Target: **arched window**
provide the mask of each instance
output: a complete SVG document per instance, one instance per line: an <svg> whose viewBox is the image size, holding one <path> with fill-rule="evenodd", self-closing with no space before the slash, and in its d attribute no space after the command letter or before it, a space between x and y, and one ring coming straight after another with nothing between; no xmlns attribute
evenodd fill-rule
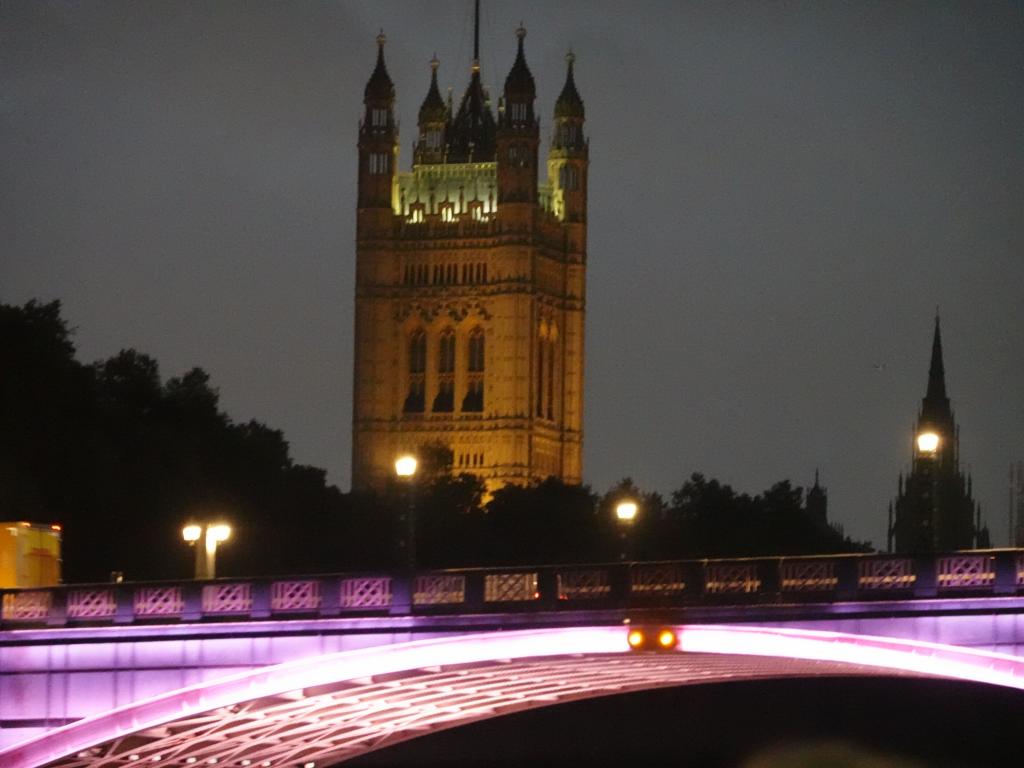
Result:
<svg viewBox="0 0 1024 768"><path fill-rule="evenodd" d="M467 391L462 404L462 411L467 412L483 412L483 393L485 362L485 337L482 328L475 328L469 335L468 344L467 367Z"/></svg>
<svg viewBox="0 0 1024 768"><path fill-rule="evenodd" d="M450 328L443 331L440 337L438 349L438 392L434 400L432 411L437 412L452 412L454 408L454 384L455 362L455 332Z"/></svg>
<svg viewBox="0 0 1024 768"><path fill-rule="evenodd" d="M544 386L545 366L545 351L547 344L546 340L542 336L538 342L537 364L536 413L537 417L543 417L544 413L544 396L545 390Z"/></svg>
<svg viewBox="0 0 1024 768"><path fill-rule="evenodd" d="M568 165L564 165L560 167L559 178L560 187L564 190L573 191L579 189L579 180L578 169L574 166Z"/></svg>
<svg viewBox="0 0 1024 768"><path fill-rule="evenodd" d="M554 389L555 367L556 358L555 353L556 342L554 338L550 338L546 343L547 349L547 386L546 409L546 416L548 420L554 420Z"/></svg>
<svg viewBox="0 0 1024 768"><path fill-rule="evenodd" d="M407 413L422 413L425 408L425 395L426 345L426 333L419 328L410 335L408 345L408 361L409 387L403 410Z"/></svg>
<svg viewBox="0 0 1024 768"><path fill-rule="evenodd" d="M369 156L369 173L375 175L382 175L390 173L389 155L386 153L371 153Z"/></svg>
<svg viewBox="0 0 1024 768"><path fill-rule="evenodd" d="M555 386L556 367L558 363L557 351L558 347L558 326L553 322L542 320L538 329L535 380L536 389L535 402L535 410L536 416L553 422L555 418L556 391Z"/></svg>
<svg viewBox="0 0 1024 768"><path fill-rule="evenodd" d="M483 373L485 364L484 358L485 350L484 332L479 327L470 332L469 341L468 371L472 373Z"/></svg>

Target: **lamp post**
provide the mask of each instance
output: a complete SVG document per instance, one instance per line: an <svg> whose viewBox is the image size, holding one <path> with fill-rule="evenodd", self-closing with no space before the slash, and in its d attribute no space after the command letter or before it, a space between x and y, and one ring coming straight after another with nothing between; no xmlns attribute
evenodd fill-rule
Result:
<svg viewBox="0 0 1024 768"><path fill-rule="evenodd" d="M919 452L923 455L932 458L936 456L940 441L939 434L929 431L923 431L917 437L917 444Z"/></svg>
<svg viewBox="0 0 1024 768"><path fill-rule="evenodd" d="M639 507L636 501L628 498L620 500L616 505L615 513L619 526L621 547L620 548L620 559L624 561L635 559L633 529L635 520L639 511Z"/></svg>
<svg viewBox="0 0 1024 768"><path fill-rule="evenodd" d="M206 523L201 525L192 523L185 526L182 530L182 539L195 548L195 576L196 580L216 578L216 553L219 544L228 540L232 532L231 527L224 523ZM201 539L205 543L202 547L197 544Z"/></svg>
<svg viewBox="0 0 1024 768"><path fill-rule="evenodd" d="M417 458L409 453L395 459L395 472L399 479L408 484L407 497L406 518L405 522L406 562L407 568L410 573L414 572L416 567L416 537L415 514L415 493L416 489L415 478L418 466Z"/></svg>

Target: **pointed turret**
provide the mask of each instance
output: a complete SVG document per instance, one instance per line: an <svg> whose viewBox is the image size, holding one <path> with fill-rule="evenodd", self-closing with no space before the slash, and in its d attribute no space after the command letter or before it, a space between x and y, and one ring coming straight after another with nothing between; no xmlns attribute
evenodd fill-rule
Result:
<svg viewBox="0 0 1024 768"><path fill-rule="evenodd" d="M561 93L556 101L555 110L555 119L572 117L582 120L585 116L583 102L578 92L574 78L574 66L575 56L571 50L565 57L568 65L566 80Z"/></svg>
<svg viewBox="0 0 1024 768"><path fill-rule="evenodd" d="M518 47L516 59L505 81L502 106L499 110L499 125L496 137L496 151L499 211L506 221L517 220L524 224L532 215L528 210L515 212L509 209L508 204L517 203L533 205L537 199L537 180L539 137L539 126L534 114L535 88L533 77L526 62L524 51L525 28L521 24L516 32Z"/></svg>
<svg viewBox="0 0 1024 768"><path fill-rule="evenodd" d="M437 72L440 63L436 56L430 61L431 71L431 82L426 96L420 108L419 115L419 120L421 124L425 122L444 122L447 117L448 109L440 93L437 82Z"/></svg>
<svg viewBox="0 0 1024 768"><path fill-rule="evenodd" d="M565 84L555 105L554 116L554 129L548 163L549 181L552 186L552 197L553 213L565 222L582 224L586 222L588 153L588 143L583 134L584 110L574 79L574 69L575 55L571 51L566 55L567 71ZM585 244L581 244L581 250L585 250Z"/></svg>
<svg viewBox="0 0 1024 768"><path fill-rule="evenodd" d="M440 63L435 54L430 63L431 69L431 80L428 92L419 110L418 122L419 134L414 154L414 163L440 163L444 161L446 142L447 123L449 118L449 109L442 98L437 83L437 71Z"/></svg>
<svg viewBox="0 0 1024 768"><path fill-rule="evenodd" d="M395 90L385 64L384 55L385 36L381 31L376 40L378 48L376 65L367 83L364 93L365 114L359 130L359 177L358 204L360 209L392 209L394 184L398 155L398 133L394 115Z"/></svg>
<svg viewBox="0 0 1024 768"><path fill-rule="evenodd" d="M376 38L378 46L378 54L375 68L364 89L364 103L377 102L393 102L395 97L394 85L387 71L384 56L384 45L387 39L382 31Z"/></svg>
<svg viewBox="0 0 1024 768"><path fill-rule="evenodd" d="M511 103L519 103L526 104L532 114L532 107L536 94L536 89L534 79L525 59L524 50L524 40L526 36L526 29L521 25L516 31L518 43L517 55L513 65L505 80L504 93L506 106ZM520 122L525 122L533 117L531 113L528 117L524 115L514 115L506 112L505 119Z"/></svg>

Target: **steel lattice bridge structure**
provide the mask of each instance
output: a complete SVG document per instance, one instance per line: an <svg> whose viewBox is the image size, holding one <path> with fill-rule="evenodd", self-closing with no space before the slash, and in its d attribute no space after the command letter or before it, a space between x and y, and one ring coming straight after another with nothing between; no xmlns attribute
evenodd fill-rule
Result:
<svg viewBox="0 0 1024 768"><path fill-rule="evenodd" d="M3 592L0 617L0 764L6 768L111 768L123 766L230 766L234 768L321 768L415 737L472 722L564 702L681 685L792 677L880 676L945 678L1024 689L1024 550L990 550L923 556L860 555L483 569L397 574L350 574L272 579L81 585Z"/></svg>

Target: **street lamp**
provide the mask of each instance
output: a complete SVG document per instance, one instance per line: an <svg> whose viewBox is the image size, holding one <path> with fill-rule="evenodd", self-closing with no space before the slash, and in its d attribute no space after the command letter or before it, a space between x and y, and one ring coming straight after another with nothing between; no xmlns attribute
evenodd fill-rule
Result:
<svg viewBox="0 0 1024 768"><path fill-rule="evenodd" d="M927 431L920 433L917 437L917 445L919 452L926 455L933 456L937 453L940 441L939 435L931 431Z"/></svg>
<svg viewBox="0 0 1024 768"><path fill-rule="evenodd" d="M406 555L407 567L410 573L415 572L416 562L416 537L415 514L415 477L418 466L417 458L410 454L403 454L396 459L394 465L396 475L408 484L407 494L406 525L405 537L406 541Z"/></svg>
<svg viewBox="0 0 1024 768"><path fill-rule="evenodd" d="M639 504L630 498L620 499L615 508L615 513L619 526L621 546L619 559L632 561L635 557L634 548L633 526L639 510Z"/></svg>
<svg viewBox="0 0 1024 768"><path fill-rule="evenodd" d="M616 516L619 521L625 523L631 523L636 517L638 511L638 507L637 503L631 500L623 500L618 503L616 507Z"/></svg>
<svg viewBox="0 0 1024 768"><path fill-rule="evenodd" d="M219 544L225 542L231 537L232 529L228 524L219 523L189 524L183 527L182 532L183 540L195 548L195 579L211 579L216 577L216 552ZM201 539L205 540L203 548L197 545Z"/></svg>
<svg viewBox="0 0 1024 768"><path fill-rule="evenodd" d="M406 454L397 458L395 462L395 471L397 476L401 478L409 478L414 476L417 470L418 462L414 456Z"/></svg>

